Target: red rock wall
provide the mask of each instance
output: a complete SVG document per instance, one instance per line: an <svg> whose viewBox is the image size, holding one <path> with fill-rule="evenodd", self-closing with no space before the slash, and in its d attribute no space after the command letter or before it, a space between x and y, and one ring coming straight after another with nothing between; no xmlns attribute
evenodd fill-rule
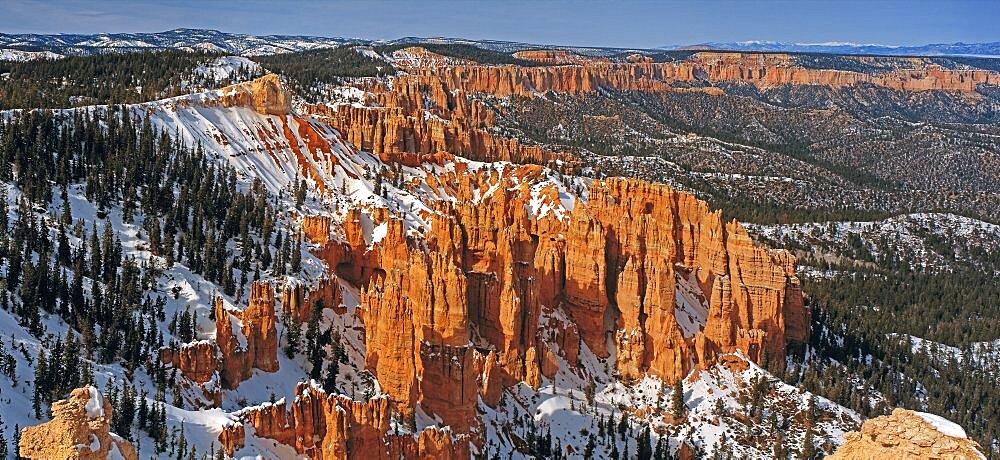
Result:
<svg viewBox="0 0 1000 460"><path fill-rule="evenodd" d="M569 154L552 152L535 145L522 145L517 139L494 136L487 129L494 124L494 113L483 104L468 97L466 93L445 85L442 79L435 76L404 76L396 77L391 88L367 88L377 92L373 107L340 106L335 110L325 106L309 106L308 110L333 126L349 141L362 150L370 151L381 157L383 161L397 162L412 166L427 161L440 162L448 158L444 153L484 161L508 161L541 163L553 159L570 159ZM428 109L435 117L426 117L423 110Z"/></svg>
<svg viewBox="0 0 1000 460"><path fill-rule="evenodd" d="M218 349L215 343L207 341L199 341L188 344L182 344L178 349L166 347L160 349L160 358L163 363L177 367L186 378L198 383L205 383L209 381L217 370L218 362Z"/></svg>

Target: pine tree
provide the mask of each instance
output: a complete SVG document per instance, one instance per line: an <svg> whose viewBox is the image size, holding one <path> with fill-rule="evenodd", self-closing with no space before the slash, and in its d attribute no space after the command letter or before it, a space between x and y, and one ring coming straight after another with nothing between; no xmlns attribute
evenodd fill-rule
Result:
<svg viewBox="0 0 1000 460"><path fill-rule="evenodd" d="M654 451L653 456L655 460L666 460L667 456L667 447L663 437L659 437Z"/></svg>
<svg viewBox="0 0 1000 460"><path fill-rule="evenodd" d="M47 363L48 359L43 349L40 349L36 361L33 398L32 399L32 409L36 418L41 418L41 408L43 400L47 400L48 388L49 388Z"/></svg>
<svg viewBox="0 0 1000 460"><path fill-rule="evenodd" d="M15 453L15 457L19 459L19 448L21 437L20 429L19 424L15 424L13 436L13 452Z"/></svg>
<svg viewBox="0 0 1000 460"><path fill-rule="evenodd" d="M293 244L291 248L291 273L297 273L301 271L301 236L298 236Z"/></svg>
<svg viewBox="0 0 1000 460"><path fill-rule="evenodd" d="M673 388L671 409L675 421L679 421L683 419L685 413L683 379L679 378L674 384Z"/></svg>
<svg viewBox="0 0 1000 460"><path fill-rule="evenodd" d="M639 437L637 439L637 460L651 460L653 453L651 442L651 434L649 425L647 424L640 433Z"/></svg>
<svg viewBox="0 0 1000 460"><path fill-rule="evenodd" d="M336 389L337 379L339 371L339 364L337 360L333 358L327 365L326 374L323 380L323 389L329 394L334 393Z"/></svg>
<svg viewBox="0 0 1000 460"><path fill-rule="evenodd" d="M301 331L301 324L296 316L294 314L290 319L286 319L286 344L284 348L284 352L288 358L293 358L299 350Z"/></svg>

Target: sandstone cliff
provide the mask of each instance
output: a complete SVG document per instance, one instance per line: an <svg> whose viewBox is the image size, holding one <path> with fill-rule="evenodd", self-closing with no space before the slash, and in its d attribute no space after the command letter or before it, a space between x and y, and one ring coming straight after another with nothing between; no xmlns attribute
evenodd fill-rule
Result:
<svg viewBox="0 0 1000 460"><path fill-rule="evenodd" d="M244 423L253 427L256 436L271 439L293 447L298 453L314 459L346 459L351 458L374 459L466 459L470 457L468 439L464 436L452 436L448 431L429 428L416 435L400 434L392 425L392 406L387 398L378 397L365 401L355 401L343 396L326 394L323 390L305 383L301 383L296 387L293 401L289 405L282 400L274 404L269 403L245 409L235 414ZM229 455L245 444L245 429L242 423L228 425L218 437Z"/></svg>
<svg viewBox="0 0 1000 460"><path fill-rule="evenodd" d="M68 459L93 460L112 458L137 459L136 450L128 441L109 431L109 425L112 414L110 404L94 386L75 389L68 399L57 401L52 404L52 420L40 425L23 428L19 444L19 456L30 459L61 460Z"/></svg>
<svg viewBox="0 0 1000 460"><path fill-rule="evenodd" d="M222 393L216 378L220 359L218 346L213 341L202 340L190 343L183 344L176 348L168 347L161 348L159 357L162 362L179 370L181 374L202 390L206 400L218 407L222 402Z"/></svg>
<svg viewBox="0 0 1000 460"><path fill-rule="evenodd" d="M904 459L965 459L976 460L985 458L979 445L967 438L961 428L949 422L943 421L938 417L903 409L895 409L891 415L874 418L864 422L860 432L853 432L846 434L847 441L826 459L879 459L883 458Z"/></svg>
<svg viewBox="0 0 1000 460"><path fill-rule="evenodd" d="M530 61L551 65L578 64L582 64L596 62L608 62L607 58L594 58L577 54L571 51L554 49L552 50L524 50L513 53L514 57Z"/></svg>

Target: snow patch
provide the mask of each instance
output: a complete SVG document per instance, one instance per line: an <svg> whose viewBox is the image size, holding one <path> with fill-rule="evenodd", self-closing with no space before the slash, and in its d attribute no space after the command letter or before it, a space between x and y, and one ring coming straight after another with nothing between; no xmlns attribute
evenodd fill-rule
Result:
<svg viewBox="0 0 1000 460"><path fill-rule="evenodd" d="M104 404L103 395L93 386L88 386L88 390L90 394L90 397L85 406L86 413L88 418L93 418L102 417L105 415L104 410Z"/></svg>
<svg viewBox="0 0 1000 460"><path fill-rule="evenodd" d="M915 414L919 416L934 427L938 431L945 435L957 438L966 439L967 437L966 433L961 426L942 417L934 414L922 412L915 412Z"/></svg>

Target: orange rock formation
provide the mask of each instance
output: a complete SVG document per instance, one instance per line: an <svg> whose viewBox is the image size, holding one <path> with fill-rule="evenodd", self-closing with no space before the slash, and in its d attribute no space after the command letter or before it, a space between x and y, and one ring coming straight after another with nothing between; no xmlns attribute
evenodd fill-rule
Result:
<svg viewBox="0 0 1000 460"><path fill-rule="evenodd" d="M380 88L373 107L339 106L335 109L323 105L311 106L307 108L313 115L331 124L349 141L362 150L373 152L387 162L396 162L411 166L428 161L439 163L449 157L441 154L457 155L483 161L508 161L541 163L553 159L571 159L568 154L551 152L538 146L521 144L517 139L500 137L491 134L488 130L494 123L493 112L482 103L471 99L462 91L454 92L437 77L400 76L395 79L391 89ZM425 117L424 110L429 109L436 117Z"/></svg>
<svg viewBox="0 0 1000 460"><path fill-rule="evenodd" d="M273 286L261 281L252 283L247 308L243 311L227 309L221 298L217 298L215 307L216 323L216 340L221 356L220 371L222 383L225 388L234 389L244 380L250 377L253 368L269 372L278 371L276 321Z"/></svg>
<svg viewBox="0 0 1000 460"><path fill-rule="evenodd" d="M298 453L314 459L346 459L350 458L377 459L466 459L470 456L467 436L451 436L447 430L427 429L416 435L390 433L393 405L383 396L364 401L355 401L343 396L327 395L323 390L301 382L296 388L293 401L287 406L284 401L274 404L269 403L245 409L236 414L243 422L253 427L257 436L272 439L293 447ZM229 455L245 444L243 423L226 426L219 439Z"/></svg>
<svg viewBox="0 0 1000 460"><path fill-rule="evenodd" d="M596 62L606 62L609 60L602 58L594 58L577 54L568 50L524 50L513 53L514 57L535 62L552 65L575 64L582 64Z"/></svg>
<svg viewBox="0 0 1000 460"><path fill-rule="evenodd" d="M110 432L109 425L112 414L111 405L95 387L85 387L73 390L69 398L54 402L51 407L53 419L40 425L23 428L19 444L19 456L30 459L60 460L67 459L90 460L106 459L114 451L127 460L137 460L137 453L131 443L115 434Z"/></svg>
<svg viewBox="0 0 1000 460"><path fill-rule="evenodd" d="M891 458L904 460L929 459L976 459L985 458L979 445L968 438L951 436L940 431L925 419L913 411L896 408L891 415L874 418L864 422L860 432L846 433L846 442L838 448L834 454L825 458L834 460Z"/></svg>
<svg viewBox="0 0 1000 460"><path fill-rule="evenodd" d="M682 377L696 365L712 361L718 354L740 350L753 360L783 359L786 342L806 340L808 318L790 254L754 246L745 230L691 195L637 180L613 179L593 183L587 203L579 202L566 217L529 215L530 184L539 179L543 168L523 165L502 172L489 167L467 173L460 165L455 172L426 179L448 188L458 201L442 203L431 217L431 232L419 239L406 233L402 222L381 212L365 218L388 225L386 236L370 248L362 238L361 211L355 210L344 222L345 245L326 253L341 277L362 287L362 318L365 323L367 364L401 413L410 413L416 402L461 433L471 428L477 396L494 405L501 388L522 380L536 386L559 369L557 354L572 363L576 361L581 341L599 356L608 356L610 346L617 349L619 372L632 377L648 371L672 381ZM676 278L693 276L706 301L708 320L686 331L676 315ZM570 313L572 322L548 320L542 330L538 328L543 312L559 307ZM468 346L474 329L492 350L486 357ZM553 189L540 192L551 200L559 200ZM502 192L486 194L491 187Z"/></svg>

